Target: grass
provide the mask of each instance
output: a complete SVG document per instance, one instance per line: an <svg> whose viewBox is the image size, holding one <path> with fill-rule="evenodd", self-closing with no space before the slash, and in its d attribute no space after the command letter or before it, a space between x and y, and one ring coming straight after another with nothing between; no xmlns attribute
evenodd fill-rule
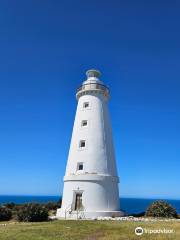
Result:
<svg viewBox="0 0 180 240"><path fill-rule="evenodd" d="M6 222L5 224L0 222L0 240L82 240L129 240L142 239L162 240L167 239L180 240L180 222L135 222L101 221L70 221L58 220L60 221L55 221L39 223L16 223L8 224L11 222ZM135 228L139 226L148 229L173 229L175 233L169 234L144 234L140 236L136 236L134 232Z"/></svg>

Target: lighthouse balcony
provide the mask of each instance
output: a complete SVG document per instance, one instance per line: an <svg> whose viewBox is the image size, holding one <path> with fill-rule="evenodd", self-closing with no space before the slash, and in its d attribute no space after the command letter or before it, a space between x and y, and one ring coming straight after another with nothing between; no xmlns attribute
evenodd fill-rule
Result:
<svg viewBox="0 0 180 240"><path fill-rule="evenodd" d="M86 94L99 92L103 94L104 96L108 97L109 95L109 90L105 85L98 83L91 82L84 84L80 87L77 90L77 92L76 96L78 100L79 98L80 97Z"/></svg>

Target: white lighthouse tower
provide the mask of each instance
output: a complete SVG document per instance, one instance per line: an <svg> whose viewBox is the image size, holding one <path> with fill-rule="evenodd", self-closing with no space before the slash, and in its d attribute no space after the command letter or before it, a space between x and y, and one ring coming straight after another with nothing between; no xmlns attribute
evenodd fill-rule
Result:
<svg viewBox="0 0 180 240"><path fill-rule="evenodd" d="M119 181L117 174L116 164L113 143L111 126L108 109L109 89L99 80L100 72L96 70L90 70L86 72L87 80L83 82L81 87L77 90L76 97L78 102L69 153L64 181L64 187L62 201L62 207L57 210L57 217L62 218L95 218L101 216L112 216L114 217L124 215L120 210L118 185Z"/></svg>

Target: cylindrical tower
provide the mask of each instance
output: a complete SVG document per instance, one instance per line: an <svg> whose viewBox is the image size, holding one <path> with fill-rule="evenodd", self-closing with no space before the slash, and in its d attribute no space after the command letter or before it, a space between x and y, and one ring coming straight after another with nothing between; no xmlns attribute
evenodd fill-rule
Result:
<svg viewBox="0 0 180 240"><path fill-rule="evenodd" d="M100 72L96 70L90 70L86 72L87 78L77 91L76 96L78 102L69 153L64 181L64 186L62 202L62 207L57 212L57 217L76 218L94 218L100 216L119 216L123 214L120 210L118 184L119 180L117 173L115 157L113 143L111 126L108 109L109 89L99 80Z"/></svg>

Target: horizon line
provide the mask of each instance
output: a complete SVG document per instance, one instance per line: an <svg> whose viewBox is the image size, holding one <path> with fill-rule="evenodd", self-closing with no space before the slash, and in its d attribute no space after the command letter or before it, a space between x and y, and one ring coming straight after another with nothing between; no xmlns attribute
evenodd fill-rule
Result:
<svg viewBox="0 0 180 240"><path fill-rule="evenodd" d="M150 199L154 200L152 199L156 200L158 199L171 200L180 200L180 198L160 196L149 197L143 196L122 196L120 197L119 195L119 199L123 198L136 199ZM0 194L0 197L4 197L2 196L7 197L5 196L10 197L62 197L62 194L58 195L49 195L45 194L47 195L41 194L43 195L23 194Z"/></svg>

